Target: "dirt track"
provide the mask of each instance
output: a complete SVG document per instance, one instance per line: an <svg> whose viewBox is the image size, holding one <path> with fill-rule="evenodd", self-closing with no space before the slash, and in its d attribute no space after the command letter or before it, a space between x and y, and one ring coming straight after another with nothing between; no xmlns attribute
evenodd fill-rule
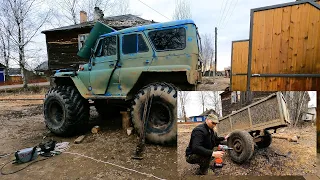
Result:
<svg viewBox="0 0 320 180"><path fill-rule="evenodd" d="M224 158L224 162L227 164L221 169L217 169L210 175L217 175L219 176L230 175L234 176L239 175L260 176L269 175L283 176L288 175L308 175L318 173L319 168L316 162L316 128L313 126L308 126L302 129L296 128L284 128L282 133L290 136L297 135L301 136L298 142L290 142L286 140L273 138L273 142L268 148L262 149L256 149L250 162L240 165L234 164L227 154ZM185 149L189 143L191 131L196 124L190 125L178 124L178 173L182 178L186 178L189 176L193 176L199 165L194 165L188 164L185 160ZM283 155L291 154L287 157L282 156Z"/></svg>
<svg viewBox="0 0 320 180"><path fill-rule="evenodd" d="M82 154L100 160L109 162L117 165L136 170L143 173L152 174L157 177L171 179L177 176L177 160L176 147L165 147L153 145L147 145L145 151L143 160L132 160L131 156L136 147L137 139L137 135L127 136L121 128L121 121L119 116L117 119L100 120L93 106L91 110L90 126L99 125L103 130L97 134L92 134L88 132L86 137L81 144L74 144L73 142L77 136L68 138L63 138L57 137L47 130L43 121L42 108L42 101L0 101L0 154L10 153L20 149L32 147L40 143L43 139L47 140L52 138L58 141L69 141L71 145L68 151ZM23 179L148 179L148 176L103 163L94 161L90 159L70 154L62 154L47 160L35 163L26 169L15 174L4 176L0 175L0 179L19 179L23 176ZM36 95L24 95L11 95L11 98L41 98L44 94ZM21 168L28 164L23 164L18 166L9 165L3 170L6 172L13 171ZM0 166L13 159L13 155L9 157L0 158ZM8 98L6 93L6 97L0 95L0 98Z"/></svg>
<svg viewBox="0 0 320 180"><path fill-rule="evenodd" d="M197 91L223 91L228 87L230 86L230 78L220 77L222 76L217 76L215 77L203 77L202 82L202 84L199 84L197 88Z"/></svg>

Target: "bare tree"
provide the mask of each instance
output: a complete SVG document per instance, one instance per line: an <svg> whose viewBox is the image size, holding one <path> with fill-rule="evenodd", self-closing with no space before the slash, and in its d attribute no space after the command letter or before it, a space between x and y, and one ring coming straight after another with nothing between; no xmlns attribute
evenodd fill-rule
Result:
<svg viewBox="0 0 320 180"><path fill-rule="evenodd" d="M4 18L3 21L7 26L1 26L0 29L0 57L4 60L5 70L5 79L8 79L9 75L9 63L11 52L10 46L11 46L10 38L8 35L11 30L12 27L9 22L8 19ZM7 29L3 27L8 27Z"/></svg>
<svg viewBox="0 0 320 180"><path fill-rule="evenodd" d="M202 55L204 70L203 70L204 72L208 70L212 70L214 62L213 60L214 48L214 39L212 34L203 34L201 40L202 38Z"/></svg>
<svg viewBox="0 0 320 180"><path fill-rule="evenodd" d="M192 18L192 15L190 5L190 1L188 0L176 0L175 3L175 8L173 16L174 21L175 20L188 19Z"/></svg>
<svg viewBox="0 0 320 180"><path fill-rule="evenodd" d="M202 112L206 111L205 110L205 106L207 102L206 103L207 93L206 91L200 91L198 92L199 94L199 98L202 108Z"/></svg>
<svg viewBox="0 0 320 180"><path fill-rule="evenodd" d="M56 19L60 19L61 17L61 15L69 21L73 23L73 24L77 24L78 20L77 15L78 10L79 12L79 5L77 0L61 0L59 1L54 3L57 3L57 7L59 8L57 12L54 12L54 16L58 18Z"/></svg>
<svg viewBox="0 0 320 180"><path fill-rule="evenodd" d="M306 112L308 107L308 103L310 99L309 95L307 91L286 91L288 92L283 92L284 95L287 103L288 111L289 109L290 118L293 123L292 126L296 126L302 118L303 112Z"/></svg>
<svg viewBox="0 0 320 180"><path fill-rule="evenodd" d="M221 113L220 113L222 110L221 101L220 96L218 91L212 91L214 92L207 93L207 94L206 98L209 105L212 106L216 113L220 115L218 116L221 116Z"/></svg>
<svg viewBox="0 0 320 180"><path fill-rule="evenodd" d="M74 24L78 24L79 22L79 15L80 11L84 11L87 13L88 21L90 21L94 20L94 7L98 7L103 11L106 16L119 15L129 14L130 13L129 4L129 0L58 0L58 2L51 2L57 4L52 7L57 7L53 9L51 20L52 21L56 22L55 23L51 22L51 25L56 26L60 26Z"/></svg>
<svg viewBox="0 0 320 180"><path fill-rule="evenodd" d="M114 1L116 2L113 7L112 15L122 15L129 14L130 12L129 4L129 0L117 0L119 1Z"/></svg>
<svg viewBox="0 0 320 180"><path fill-rule="evenodd" d="M178 93L179 105L179 109L180 117L184 117L183 118L186 123L187 120L185 107L188 103L189 99L189 95L188 97L189 92L187 91L179 91Z"/></svg>
<svg viewBox="0 0 320 180"><path fill-rule="evenodd" d="M0 20L1 24L6 31L5 37L6 36L10 37L10 41L17 51L18 58L12 58L17 61L21 70L23 81L23 87L26 88L27 86L27 74L26 70L27 65L26 52L26 48L37 34L48 18L49 12L47 12L44 16L40 17L39 10L43 1L35 0L1 0L1 4L0 7L2 11L6 11L6 13L1 16ZM5 19L8 19L8 23L6 23Z"/></svg>

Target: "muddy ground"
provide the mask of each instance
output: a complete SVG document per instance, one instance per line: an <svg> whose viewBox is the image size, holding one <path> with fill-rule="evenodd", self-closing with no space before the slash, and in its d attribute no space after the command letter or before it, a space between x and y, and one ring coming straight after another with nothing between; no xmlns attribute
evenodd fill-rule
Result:
<svg viewBox="0 0 320 180"><path fill-rule="evenodd" d="M0 101L0 155L21 149L35 146L41 142L52 138L57 141L70 142L69 152L78 153L117 165L161 178L174 179L177 175L177 158L176 147L165 147L154 145L147 145L143 156L144 160L132 160L131 156L135 149L138 141L137 135L127 136L126 132L121 128L121 118L109 119L101 120L93 107L91 109L90 126L98 125L102 128L101 132L97 134L87 133L84 141L80 144L73 143L77 136L66 138L58 137L48 131L45 126L42 113L42 100L30 101ZM63 153L62 154L33 164L24 170L11 175L0 175L0 179L32 179L151 179L155 179L149 176L114 166L75 155ZM18 94L6 93L0 93L0 99L7 98L43 98L45 91L41 91L37 94L31 93L22 93ZM28 163L20 165L9 165L4 168L4 172L14 171L26 166ZM0 158L0 166L14 158L12 154L10 157Z"/></svg>
<svg viewBox="0 0 320 180"><path fill-rule="evenodd" d="M302 128L283 128L278 130L277 134L292 136L296 135L300 136L297 142L290 142L286 140L273 138L273 142L268 148L262 149L256 149L250 161L241 165L233 163L229 156L226 154L223 159L226 164L223 168L214 170L209 173L208 177L213 175L218 176L232 175L233 176L268 176L272 175L279 176L308 175L314 175L311 177L316 177L316 173L318 173L318 177L320 177L319 165L317 165L316 158L316 126L309 125ZM189 142L191 131L198 124L178 124L178 172L182 179L190 177L194 177L195 173L199 166L188 164L185 160L185 150ZM285 155L289 155L286 158Z"/></svg>
<svg viewBox="0 0 320 180"><path fill-rule="evenodd" d="M202 83L198 85L197 90L198 91L223 91L228 87L230 86L230 78L226 78L221 76L217 76L215 77L203 77L202 79Z"/></svg>

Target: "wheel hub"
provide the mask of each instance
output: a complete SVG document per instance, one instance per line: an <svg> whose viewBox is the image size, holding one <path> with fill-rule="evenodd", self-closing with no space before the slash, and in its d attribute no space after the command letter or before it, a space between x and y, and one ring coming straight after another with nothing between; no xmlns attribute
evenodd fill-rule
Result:
<svg viewBox="0 0 320 180"><path fill-rule="evenodd" d="M52 123L56 125L60 125L58 124L62 123L63 119L63 111L61 105L56 101L52 101L49 107L49 116L51 120Z"/></svg>
<svg viewBox="0 0 320 180"><path fill-rule="evenodd" d="M171 116L169 107L164 103L159 101L155 101L157 102L153 102L150 111L149 126L153 127L151 128L163 129L167 128L170 123Z"/></svg>
<svg viewBox="0 0 320 180"><path fill-rule="evenodd" d="M236 141L235 139L233 145L234 149L233 150L238 153L241 153L243 149L243 147L242 143L240 139L236 139Z"/></svg>

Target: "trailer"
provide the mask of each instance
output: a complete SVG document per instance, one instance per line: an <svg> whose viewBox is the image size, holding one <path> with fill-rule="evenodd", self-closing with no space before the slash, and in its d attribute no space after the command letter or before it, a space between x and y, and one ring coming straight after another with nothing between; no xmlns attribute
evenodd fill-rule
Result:
<svg viewBox="0 0 320 180"><path fill-rule="evenodd" d="M272 142L272 138L271 134L268 130L273 130L274 134L278 130L276 129L288 126L290 123L290 118L285 99L281 92L276 93L272 94L267 97L249 105L229 115L219 119L219 124L217 130L220 135L225 135L229 134L229 139L228 137L227 143L229 147L234 148L229 153L233 161L237 163L243 163L247 161L252 157L254 150L255 145L259 148L265 148L269 146Z"/></svg>

